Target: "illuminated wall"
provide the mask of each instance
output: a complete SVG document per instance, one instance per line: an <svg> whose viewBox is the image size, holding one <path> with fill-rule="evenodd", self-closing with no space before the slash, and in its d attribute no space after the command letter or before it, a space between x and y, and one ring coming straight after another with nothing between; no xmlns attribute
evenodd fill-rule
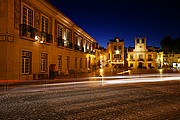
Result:
<svg viewBox="0 0 180 120"><path fill-rule="evenodd" d="M124 66L124 40L120 40L117 36L115 39L110 40L106 49L107 58L108 64L107 64L109 68L118 68L116 69L120 68L123 68Z"/></svg>
<svg viewBox="0 0 180 120"><path fill-rule="evenodd" d="M1 25L0 30L0 53L1 57L0 62L0 79L9 79L24 80L48 77L49 75L49 70L53 69L60 74L69 74L69 70L74 70L76 73L85 72L92 69L95 63L95 52L93 46L97 41L94 39L65 16L53 6L46 0L13 0L9 1L5 0L0 0L1 6L1 16L0 21Z"/></svg>
<svg viewBox="0 0 180 120"><path fill-rule="evenodd" d="M149 48L147 48L146 43L146 38L144 37L135 37L135 48L133 49L128 49L128 57L127 59L128 63L128 67L133 68L146 68L150 69L153 68L157 68L157 51L156 53L153 47Z"/></svg>

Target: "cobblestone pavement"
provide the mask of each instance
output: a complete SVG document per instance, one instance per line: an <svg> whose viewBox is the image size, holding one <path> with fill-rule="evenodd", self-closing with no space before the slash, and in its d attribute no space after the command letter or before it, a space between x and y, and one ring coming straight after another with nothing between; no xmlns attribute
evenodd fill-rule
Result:
<svg viewBox="0 0 180 120"><path fill-rule="evenodd" d="M103 85L99 83L88 83L92 85L83 85L73 84L57 86L53 86L49 89L42 88L42 91L26 91L18 92L17 90L18 88L0 95L0 120L64 120L180 120L180 81L165 81L167 82L141 83L121 84Z"/></svg>

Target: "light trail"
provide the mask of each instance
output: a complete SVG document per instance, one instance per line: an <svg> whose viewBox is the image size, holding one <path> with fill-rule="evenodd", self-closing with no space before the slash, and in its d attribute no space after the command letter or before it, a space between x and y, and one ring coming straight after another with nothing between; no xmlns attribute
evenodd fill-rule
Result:
<svg viewBox="0 0 180 120"><path fill-rule="evenodd" d="M96 79L94 80L85 81L77 82L60 83L47 84L46 86L54 86L61 85L59 86L68 85L75 85L73 84L80 85L85 84L94 85L98 83L98 84L100 83L104 85L107 84L107 85L110 84L123 84L132 83L149 82L158 82L167 81L176 80L180 80L180 74L143 74L141 75L124 76L114 76L98 77L90 77L87 79ZM82 79L84 78L80 78L78 79Z"/></svg>
<svg viewBox="0 0 180 120"><path fill-rule="evenodd" d="M149 77L172 77L170 76L176 77L174 76L179 77L180 77L180 74L176 73L171 74L169 73L165 74L145 74L131 75L119 76L121 75L117 76L109 76L95 77L90 77L88 78L98 79L102 78L103 79L110 79L125 78L132 78L130 79L134 78Z"/></svg>
<svg viewBox="0 0 180 120"><path fill-rule="evenodd" d="M162 78L140 78L130 79L126 79L112 80L107 80L103 81L103 84L122 84L131 83L135 83L150 82L158 82L169 81L176 80L180 80L180 77L164 77Z"/></svg>

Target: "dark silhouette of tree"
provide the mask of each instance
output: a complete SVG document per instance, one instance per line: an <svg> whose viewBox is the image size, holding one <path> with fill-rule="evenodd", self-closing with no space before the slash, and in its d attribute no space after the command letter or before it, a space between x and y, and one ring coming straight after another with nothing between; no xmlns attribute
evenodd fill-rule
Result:
<svg viewBox="0 0 180 120"><path fill-rule="evenodd" d="M180 37L176 39L174 41L174 53L180 53Z"/></svg>
<svg viewBox="0 0 180 120"><path fill-rule="evenodd" d="M173 51L173 43L174 45L173 39L169 36L167 36L163 38L160 43L161 45L161 47L165 54L170 53L174 52Z"/></svg>

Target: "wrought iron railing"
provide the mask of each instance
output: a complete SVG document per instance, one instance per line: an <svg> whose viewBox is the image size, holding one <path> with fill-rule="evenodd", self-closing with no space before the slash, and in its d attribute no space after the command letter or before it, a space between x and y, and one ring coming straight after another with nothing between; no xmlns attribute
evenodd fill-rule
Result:
<svg viewBox="0 0 180 120"><path fill-rule="evenodd" d="M32 38L36 39L35 38L35 37L38 33L38 30L29 25L24 24L20 24L20 36Z"/></svg>
<svg viewBox="0 0 180 120"><path fill-rule="evenodd" d="M57 38L57 45L60 46L64 46L64 40L61 38Z"/></svg>
<svg viewBox="0 0 180 120"><path fill-rule="evenodd" d="M44 42L47 43L52 43L52 35L46 32L41 32L41 36L40 37L42 42L43 40L43 44Z"/></svg>

